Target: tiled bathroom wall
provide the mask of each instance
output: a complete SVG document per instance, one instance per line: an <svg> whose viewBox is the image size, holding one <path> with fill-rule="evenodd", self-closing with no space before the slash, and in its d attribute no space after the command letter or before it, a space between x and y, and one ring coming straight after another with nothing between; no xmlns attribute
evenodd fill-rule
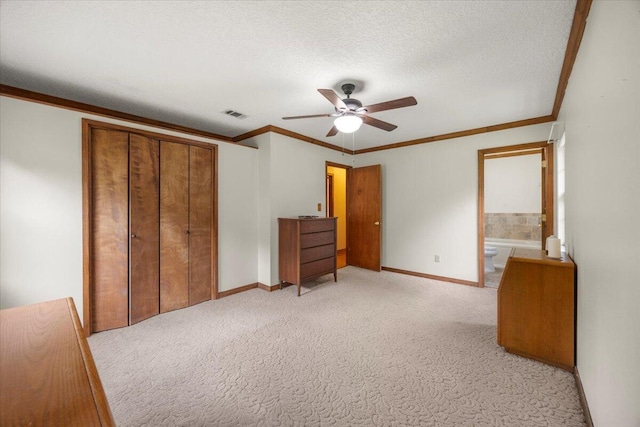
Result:
<svg viewBox="0 0 640 427"><path fill-rule="evenodd" d="M485 213L485 238L494 238L519 240L541 241L541 229L538 224L541 224L541 214L537 213Z"/></svg>

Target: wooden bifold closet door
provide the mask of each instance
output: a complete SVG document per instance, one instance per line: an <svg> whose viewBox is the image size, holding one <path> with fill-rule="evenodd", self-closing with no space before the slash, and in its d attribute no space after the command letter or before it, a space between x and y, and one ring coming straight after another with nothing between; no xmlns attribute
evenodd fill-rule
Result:
<svg viewBox="0 0 640 427"><path fill-rule="evenodd" d="M159 141L134 134L130 134L129 145L129 218L130 225L129 280L129 321L131 325L153 316L159 313L159 161Z"/></svg>
<svg viewBox="0 0 640 427"><path fill-rule="evenodd" d="M213 198L212 185L213 181L212 158L212 151L199 147L162 141L161 152L160 255L160 313L189 306L211 299L212 255L212 210Z"/></svg>
<svg viewBox="0 0 640 427"><path fill-rule="evenodd" d="M85 271L85 317L90 323L89 333L131 325L160 313L193 305L210 299L215 295L214 278L214 172L215 150L186 143L166 141L129 131L125 128L109 125L92 127L85 125L84 157L86 170L82 173L85 184L85 198L88 202L85 232L89 234L85 241L85 261L89 263Z"/></svg>
<svg viewBox="0 0 640 427"><path fill-rule="evenodd" d="M128 178L129 160L128 156L129 134L125 132L108 131L101 129L93 129L91 136L91 218L91 241L90 256L92 289L90 297L92 320L92 330L97 331L127 326L129 322L129 296L128 285L129 263L128 254L129 236L128 201L129 197Z"/></svg>

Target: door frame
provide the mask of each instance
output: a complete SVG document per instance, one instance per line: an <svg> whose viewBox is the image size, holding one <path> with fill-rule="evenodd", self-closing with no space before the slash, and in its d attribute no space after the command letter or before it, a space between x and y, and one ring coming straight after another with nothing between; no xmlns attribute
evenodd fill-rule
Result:
<svg viewBox="0 0 640 427"><path fill-rule="evenodd" d="M325 194L328 194L329 190L326 186L328 182L326 178L329 174L327 170L329 166L342 169L346 171L353 168L353 166L347 165L342 164L329 161L325 161L324 176L325 174ZM349 240L349 227L346 226L346 218L345 220L346 233L346 237L347 243ZM345 258L346 260L346 265L349 265L348 252L347 249ZM348 209L348 204L346 204L345 208L347 219L349 214ZM346 177L346 186L348 189L348 183L349 175L347 172ZM337 253L337 240L336 242L336 255ZM325 209L326 215L328 215L327 209ZM333 187L331 190L333 194Z"/></svg>
<svg viewBox="0 0 640 427"><path fill-rule="evenodd" d="M334 217L334 209L333 196L334 198L333 177L334 175L327 172L326 175L326 189L325 212L327 217Z"/></svg>
<svg viewBox="0 0 640 427"><path fill-rule="evenodd" d="M541 239L543 243L554 232L554 144L546 141L536 142L478 150L478 213L477 222L478 226L477 235L478 265L478 287L484 287L485 278L484 267L484 242L485 238L484 203L484 160L489 159L534 154L540 153L542 162L541 169L541 209L545 219L541 221L542 227Z"/></svg>
<svg viewBox="0 0 640 427"><path fill-rule="evenodd" d="M91 304L92 282L92 237L91 233L92 227L92 199L91 138L93 129L100 129L115 130L133 133L157 140L197 146L212 150L212 189L213 193L212 202L212 242L211 299L218 299L218 148L216 144L208 143L182 138L120 125L83 118L82 123L82 224L83 246L83 327L86 337L90 336L92 332L92 313Z"/></svg>

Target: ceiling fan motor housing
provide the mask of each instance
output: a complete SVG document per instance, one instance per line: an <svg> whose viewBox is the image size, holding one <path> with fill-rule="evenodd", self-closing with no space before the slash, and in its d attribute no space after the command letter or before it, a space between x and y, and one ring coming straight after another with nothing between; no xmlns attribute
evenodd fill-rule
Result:
<svg viewBox="0 0 640 427"><path fill-rule="evenodd" d="M362 108L362 104L359 100L351 98L345 98L347 99L343 99L343 101L351 111L355 111L361 108Z"/></svg>
<svg viewBox="0 0 640 427"><path fill-rule="evenodd" d="M344 104L348 107L350 111L355 111L362 108L362 104L359 100L350 98L350 94L351 95L355 89L355 85L351 83L346 83L341 86L342 90L347 97L348 98L343 99Z"/></svg>

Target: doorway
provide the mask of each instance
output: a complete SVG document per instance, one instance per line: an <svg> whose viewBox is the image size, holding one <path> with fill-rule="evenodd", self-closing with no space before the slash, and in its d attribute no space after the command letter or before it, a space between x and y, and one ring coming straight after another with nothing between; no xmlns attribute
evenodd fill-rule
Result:
<svg viewBox="0 0 640 427"><path fill-rule="evenodd" d="M337 217L337 245L336 249L337 253L337 268L341 268L348 265L347 254L347 202L346 198L347 184L347 170L352 167L330 162L326 162L326 200L325 204L327 217Z"/></svg>
<svg viewBox="0 0 640 427"><path fill-rule="evenodd" d="M553 191L553 145L546 142L540 142L481 150L478 151L478 282L480 287L498 287L504 266L512 248L544 249L544 242L548 236L552 235L554 230L553 217L554 208Z"/></svg>

